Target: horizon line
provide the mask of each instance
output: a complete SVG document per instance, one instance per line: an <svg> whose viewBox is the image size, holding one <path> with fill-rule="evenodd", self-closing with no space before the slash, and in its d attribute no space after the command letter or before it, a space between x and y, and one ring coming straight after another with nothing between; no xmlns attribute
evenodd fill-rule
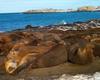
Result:
<svg viewBox="0 0 100 80"><path fill-rule="evenodd" d="M34 10L47 9L57 9L68 10L69 9L76 10L81 7L90 6L92 6L96 8L96 7L100 7L99 6L87 5L83 6L82 6L75 8L77 9L73 8L36 8L30 9L19 11L12 11L4 12L0 12L0 14L5 13L20 13L30 10Z"/></svg>

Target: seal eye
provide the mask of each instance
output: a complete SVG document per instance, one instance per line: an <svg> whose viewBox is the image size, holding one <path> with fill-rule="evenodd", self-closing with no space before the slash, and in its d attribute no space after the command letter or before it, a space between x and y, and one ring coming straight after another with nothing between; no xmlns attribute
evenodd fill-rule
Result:
<svg viewBox="0 0 100 80"><path fill-rule="evenodd" d="M18 53L19 49L17 48L13 50L12 51L12 55L16 55Z"/></svg>
<svg viewBox="0 0 100 80"><path fill-rule="evenodd" d="M14 60L11 62L16 63L16 61Z"/></svg>
<svg viewBox="0 0 100 80"><path fill-rule="evenodd" d="M19 49L20 48L15 48L14 51L18 51Z"/></svg>

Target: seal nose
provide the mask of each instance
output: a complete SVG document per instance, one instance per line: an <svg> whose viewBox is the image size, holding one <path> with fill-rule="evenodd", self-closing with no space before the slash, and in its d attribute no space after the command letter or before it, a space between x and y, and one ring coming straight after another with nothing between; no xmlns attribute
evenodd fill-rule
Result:
<svg viewBox="0 0 100 80"><path fill-rule="evenodd" d="M14 69L13 67L9 67L8 70L9 73L12 73Z"/></svg>
<svg viewBox="0 0 100 80"><path fill-rule="evenodd" d="M7 61L5 64L6 72L10 73L11 74L15 71L17 67L17 63L12 61Z"/></svg>

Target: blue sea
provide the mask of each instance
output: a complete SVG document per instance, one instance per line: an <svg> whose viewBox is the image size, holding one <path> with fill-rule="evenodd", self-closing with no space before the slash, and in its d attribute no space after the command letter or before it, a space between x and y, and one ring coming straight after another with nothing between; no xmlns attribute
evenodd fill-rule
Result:
<svg viewBox="0 0 100 80"><path fill-rule="evenodd" d="M26 25L39 26L55 25L59 24L63 22L70 23L78 22L79 21L83 22L93 19L100 19L100 12L66 12L62 13L47 13L31 14L15 13L1 13L0 16L0 31L11 31L11 30L24 28Z"/></svg>

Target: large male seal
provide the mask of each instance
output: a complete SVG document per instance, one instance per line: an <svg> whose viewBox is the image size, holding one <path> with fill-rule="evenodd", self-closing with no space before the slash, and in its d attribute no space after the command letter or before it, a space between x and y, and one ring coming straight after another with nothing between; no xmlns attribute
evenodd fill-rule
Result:
<svg viewBox="0 0 100 80"><path fill-rule="evenodd" d="M80 42L76 43L70 47L69 53L68 54L68 58L69 62L77 64L87 64L92 62L94 57L93 52L94 45L85 41L86 40L80 40Z"/></svg>
<svg viewBox="0 0 100 80"><path fill-rule="evenodd" d="M97 57L97 56L100 57L100 38L99 37L97 38L91 39L91 43L94 44L95 48L94 46L94 56Z"/></svg>
<svg viewBox="0 0 100 80"><path fill-rule="evenodd" d="M36 46L24 46L24 45L20 47L21 46L17 46L13 48L10 52L7 57L7 61L6 59L5 64L6 72L7 72L11 74L19 71L26 67L30 66L28 65L33 65L30 67L34 68L47 67L54 66L60 64L61 64L67 61L67 52L65 46L61 44L58 44L54 42L50 41L46 41L46 42L40 44Z"/></svg>

